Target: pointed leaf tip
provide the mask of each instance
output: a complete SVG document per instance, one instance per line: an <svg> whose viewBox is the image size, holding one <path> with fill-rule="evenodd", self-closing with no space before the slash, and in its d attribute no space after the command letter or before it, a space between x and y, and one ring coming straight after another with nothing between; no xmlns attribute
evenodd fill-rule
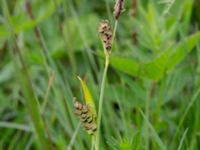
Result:
<svg viewBox="0 0 200 150"><path fill-rule="evenodd" d="M90 92L87 86L83 80L78 76L76 77L78 78L80 82L84 92L84 96L86 105L90 105L91 110L95 115L96 113L96 111L94 101Z"/></svg>

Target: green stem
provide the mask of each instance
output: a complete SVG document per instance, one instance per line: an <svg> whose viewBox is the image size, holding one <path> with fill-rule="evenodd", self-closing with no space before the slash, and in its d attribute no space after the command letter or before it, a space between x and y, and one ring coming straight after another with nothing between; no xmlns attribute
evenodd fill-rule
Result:
<svg viewBox="0 0 200 150"><path fill-rule="evenodd" d="M97 137L98 136L94 135L92 137L92 146L91 150L97 150L98 148L97 149L97 144L96 139L97 141Z"/></svg>
<svg viewBox="0 0 200 150"><path fill-rule="evenodd" d="M70 141L68 146L67 146L66 150L71 150L71 148L73 145L75 143L78 132L81 126L81 122L80 121L77 127L76 126L75 132L74 132L72 137Z"/></svg>
<svg viewBox="0 0 200 150"><path fill-rule="evenodd" d="M149 130L148 121L147 120L149 120L149 99L150 101L149 96L149 92L147 87L146 96L145 110L145 114L147 119L146 121L145 119L145 128L144 129L145 133L144 131L145 135L144 133L145 138L145 142L146 150L150 149L149 148Z"/></svg>
<svg viewBox="0 0 200 150"><path fill-rule="evenodd" d="M109 0L106 0L105 3L108 16L109 20L112 21L112 17L111 10L109 4Z"/></svg>
<svg viewBox="0 0 200 150"><path fill-rule="evenodd" d="M96 140L97 144L96 142L97 146L97 149L99 149L100 137L100 132L101 118L102 112L103 100L104 94L105 84L107 72L109 64L109 54L107 51L106 56L106 58L104 71L101 85L100 93L99 104L98 115L98 119L97 124L98 122L97 128L98 126L97 131L97 140L96 138L97 142Z"/></svg>
<svg viewBox="0 0 200 150"><path fill-rule="evenodd" d="M116 20L114 25L113 36L111 43L113 44L113 42L115 38L117 28L118 24L118 20Z"/></svg>

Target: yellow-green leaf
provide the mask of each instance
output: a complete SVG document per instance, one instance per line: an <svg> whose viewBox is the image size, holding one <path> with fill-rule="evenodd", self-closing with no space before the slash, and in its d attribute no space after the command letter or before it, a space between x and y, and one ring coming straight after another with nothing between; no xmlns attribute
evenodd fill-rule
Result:
<svg viewBox="0 0 200 150"><path fill-rule="evenodd" d="M79 80L82 86L84 93L85 101L86 105L90 105L91 111L93 113L96 115L96 111L94 101L90 92L87 86L82 79L78 76L77 77Z"/></svg>

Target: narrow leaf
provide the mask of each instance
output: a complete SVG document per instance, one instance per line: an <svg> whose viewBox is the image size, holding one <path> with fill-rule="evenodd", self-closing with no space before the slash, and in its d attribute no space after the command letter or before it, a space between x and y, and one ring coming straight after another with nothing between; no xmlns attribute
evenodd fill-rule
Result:
<svg viewBox="0 0 200 150"><path fill-rule="evenodd" d="M84 92L85 102L87 105L90 105L91 110L95 115L96 113L96 111L94 101L90 92L87 86L82 79L78 76L77 77L79 80L82 86Z"/></svg>

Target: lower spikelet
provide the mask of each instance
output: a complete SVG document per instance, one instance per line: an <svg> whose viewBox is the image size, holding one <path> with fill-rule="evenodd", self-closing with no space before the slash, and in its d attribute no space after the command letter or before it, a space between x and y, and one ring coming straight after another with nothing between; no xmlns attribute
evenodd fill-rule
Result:
<svg viewBox="0 0 200 150"><path fill-rule="evenodd" d="M109 50L111 49L112 35L112 31L110 26L108 20L102 20L99 26L98 31L100 35L100 37L106 50L110 51Z"/></svg>
<svg viewBox="0 0 200 150"><path fill-rule="evenodd" d="M82 104L79 102L74 98L74 103L75 113L79 118L82 123L83 126L88 133L92 135L95 134L96 130L97 130L96 117L95 115L91 113L90 108L90 106L88 105Z"/></svg>

